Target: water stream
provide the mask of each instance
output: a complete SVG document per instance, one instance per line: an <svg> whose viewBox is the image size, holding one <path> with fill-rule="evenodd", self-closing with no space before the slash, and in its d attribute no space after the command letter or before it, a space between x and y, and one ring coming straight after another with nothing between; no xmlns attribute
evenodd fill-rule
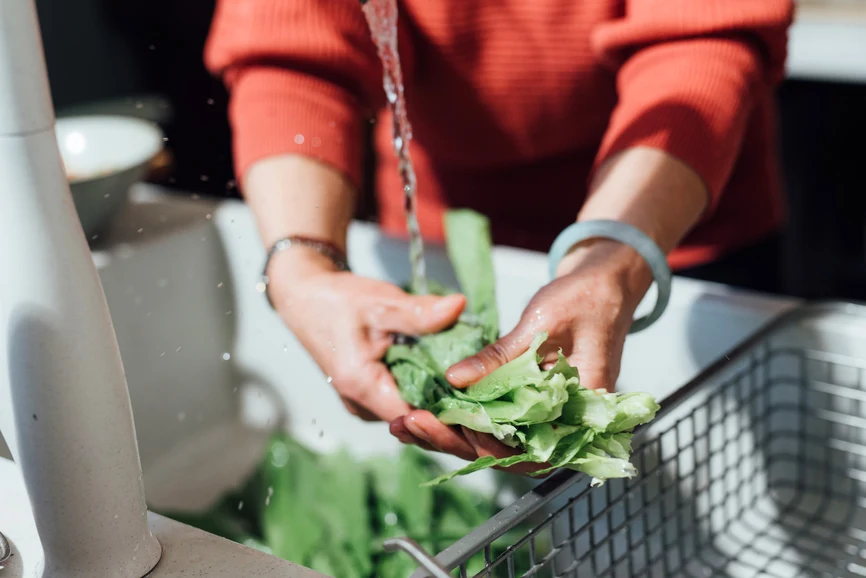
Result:
<svg viewBox="0 0 866 578"><path fill-rule="evenodd" d="M388 103L393 119L393 141L405 198L405 209L409 239L409 252L411 267L411 289L418 294L427 294L426 267L423 242L417 217L416 202L416 178L409 150L412 137L411 126L407 116L401 67L397 43L397 21L398 15L397 0L362 0L362 8L383 66L383 84Z"/></svg>

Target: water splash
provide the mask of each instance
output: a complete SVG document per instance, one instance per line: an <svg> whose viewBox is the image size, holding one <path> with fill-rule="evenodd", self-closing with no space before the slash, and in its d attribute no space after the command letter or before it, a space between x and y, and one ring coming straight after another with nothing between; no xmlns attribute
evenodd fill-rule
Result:
<svg viewBox="0 0 866 578"><path fill-rule="evenodd" d="M383 66L383 81L384 89L393 120L392 130L394 147L398 162L398 168L403 186L409 243L409 249L411 268L411 287L416 294L427 294L426 267L423 242L417 217L416 186L416 177L409 149L412 136L411 126L407 115L401 67L397 43L397 19L398 15L397 0L368 0L361 5Z"/></svg>

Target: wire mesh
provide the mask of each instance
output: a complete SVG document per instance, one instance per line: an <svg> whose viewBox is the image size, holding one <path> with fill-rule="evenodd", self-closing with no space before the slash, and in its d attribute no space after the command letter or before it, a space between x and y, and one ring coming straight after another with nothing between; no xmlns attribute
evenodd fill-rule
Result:
<svg viewBox="0 0 866 578"><path fill-rule="evenodd" d="M635 437L633 461L640 471L632 480L613 480L598 488L589 488L586 476L569 473L544 483L534 493L437 557L459 577L629 578L714 577L735 578L866 577L866 356L837 354L814 345L822 339L775 338L772 333L741 351L709 380L664 407L658 418ZM541 519L497 557L492 558L490 545L509 529L541 513Z"/></svg>

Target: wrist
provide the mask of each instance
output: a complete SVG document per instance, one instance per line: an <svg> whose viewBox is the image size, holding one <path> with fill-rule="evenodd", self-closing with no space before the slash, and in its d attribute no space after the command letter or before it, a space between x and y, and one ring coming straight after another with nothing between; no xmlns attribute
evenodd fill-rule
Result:
<svg viewBox="0 0 866 578"><path fill-rule="evenodd" d="M628 301L636 307L653 282L653 273L646 261L638 252L628 245L615 240L600 238L594 238L578 243L562 258L557 268L557 277L563 277L575 274L591 274L608 280L612 286L621 290Z"/></svg>
<svg viewBox="0 0 866 578"><path fill-rule="evenodd" d="M272 305L276 306L279 302L291 299L296 290L303 287L306 281L324 275L348 270L344 252L329 243L318 241L303 237L288 237L277 241L270 251L262 279L259 285L260 290L265 292Z"/></svg>

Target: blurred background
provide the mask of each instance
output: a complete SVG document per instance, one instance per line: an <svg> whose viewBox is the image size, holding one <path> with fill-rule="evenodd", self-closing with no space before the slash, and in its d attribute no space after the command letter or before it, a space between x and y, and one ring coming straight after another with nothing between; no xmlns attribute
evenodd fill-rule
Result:
<svg viewBox="0 0 866 578"><path fill-rule="evenodd" d="M214 0L152 0L146 4L109 0L37 0L53 97L59 116L84 113L121 114L142 117L157 122L165 133L167 152L149 178L176 189L179 194L224 197L238 196L231 160L230 132L226 117L227 96L222 84L207 73L202 64L202 52L214 6ZM861 299L866 297L866 188L862 166L866 153L866 0L800 0L790 43L789 76L779 91L781 151L791 214L784 252L785 292L799 297ZM361 217L372 215L374 208L368 190Z"/></svg>

